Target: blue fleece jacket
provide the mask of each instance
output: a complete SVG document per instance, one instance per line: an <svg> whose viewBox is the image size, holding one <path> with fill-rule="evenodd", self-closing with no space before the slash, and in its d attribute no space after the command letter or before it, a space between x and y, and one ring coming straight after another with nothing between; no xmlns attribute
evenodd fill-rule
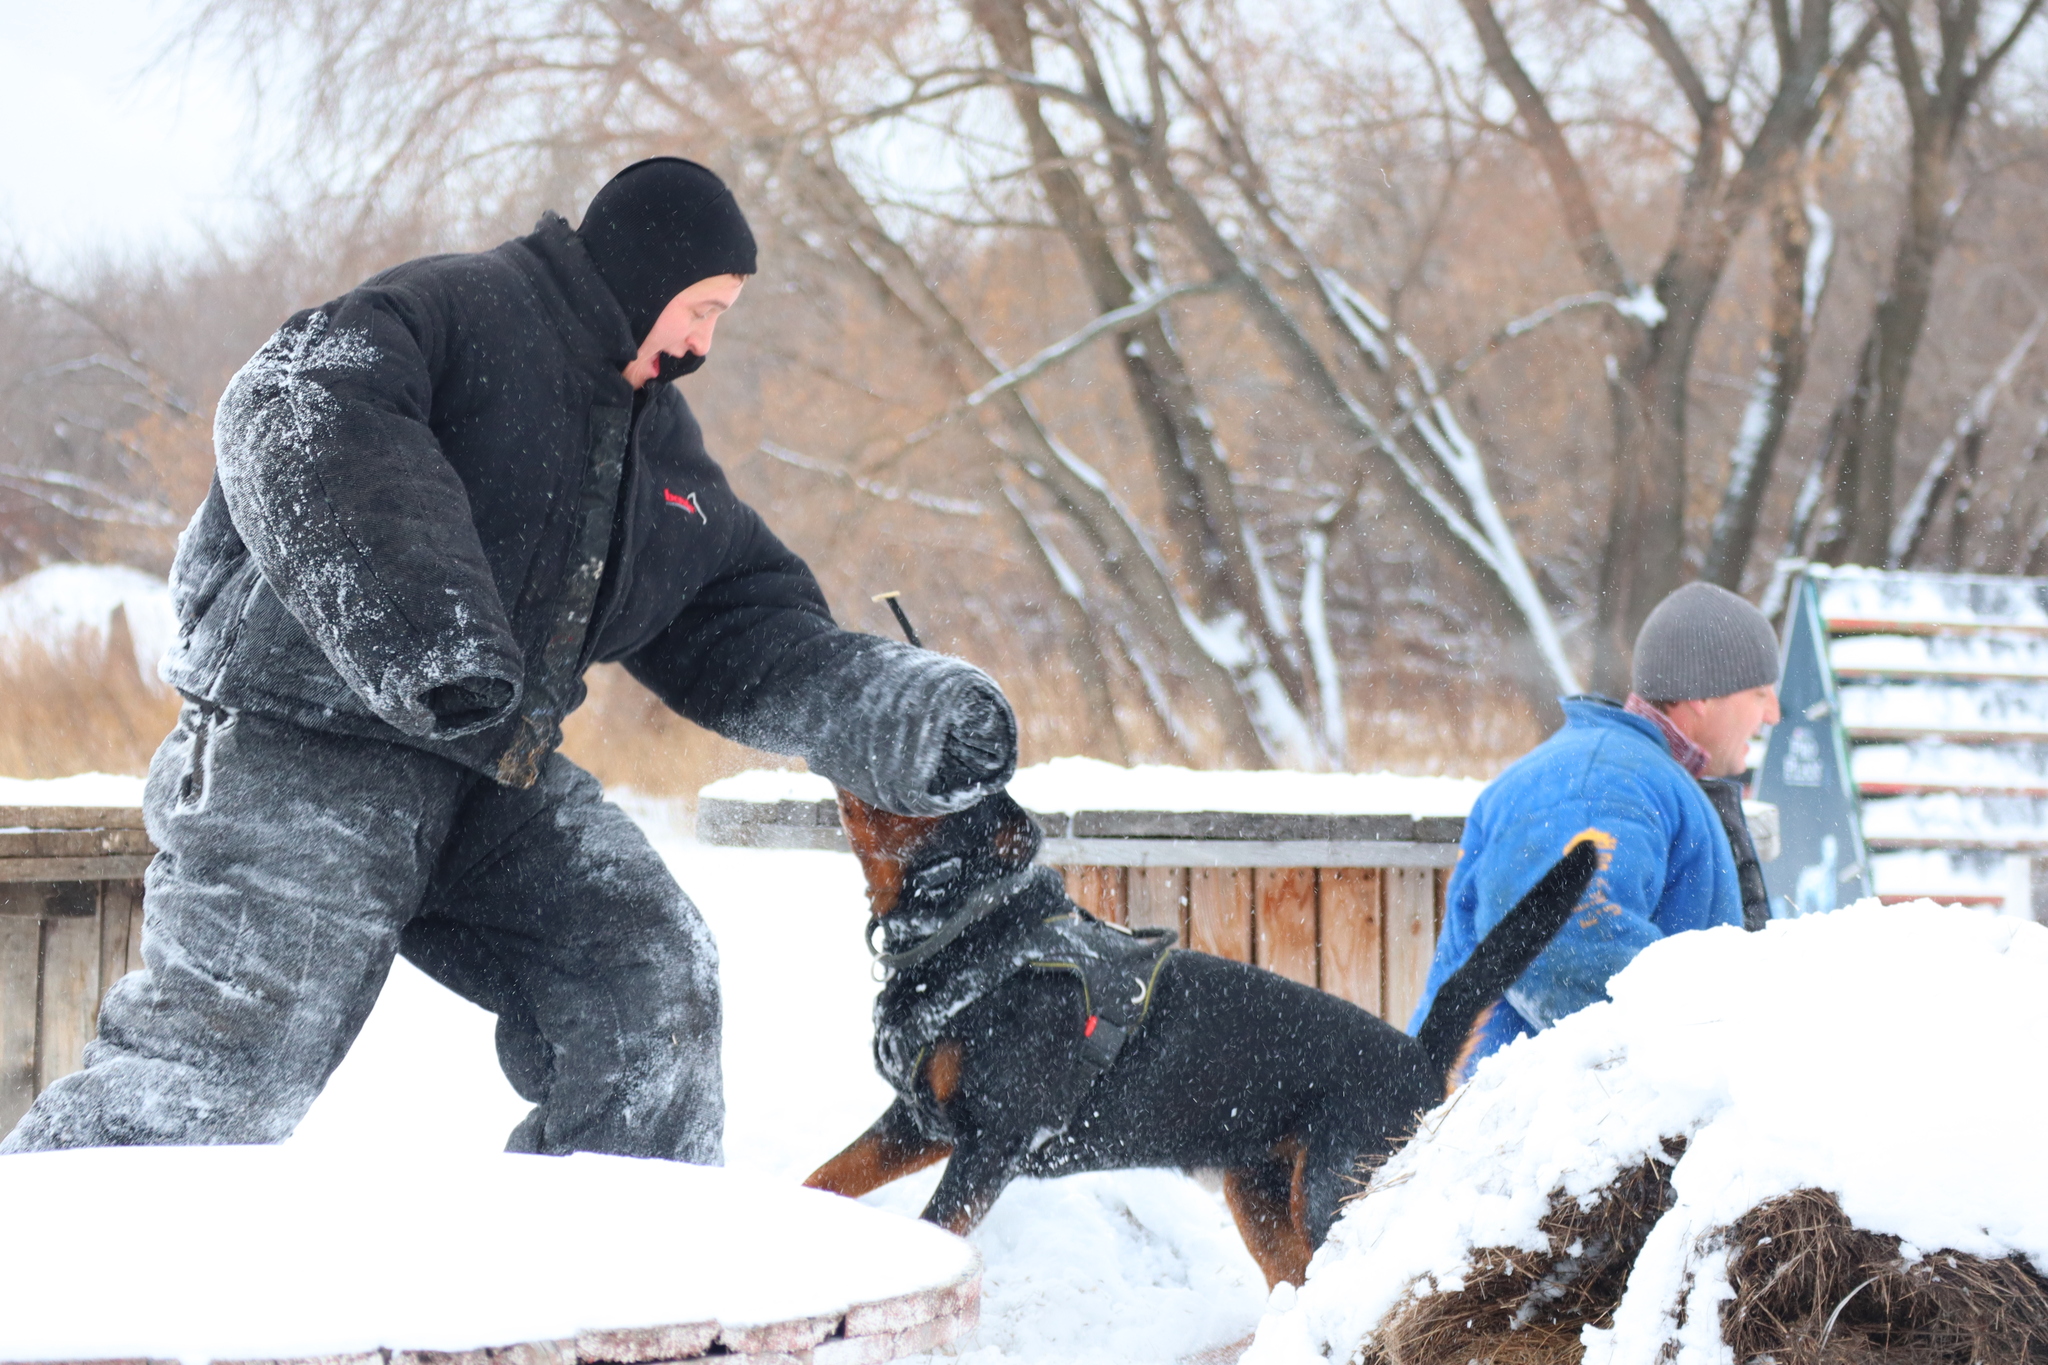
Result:
<svg viewBox="0 0 2048 1365"><path fill-rule="evenodd" d="M1450 880L1443 926L1424 993L1409 1029L1418 1029L1438 991L1483 938L1585 829L1600 830L1601 864L1576 913L1480 1025L1468 1063L1604 997L1607 981L1652 941L1678 932L1743 922L1737 874L1725 831L1700 785L1675 760L1657 727L1602 698L1565 699L1566 726L1506 770L1479 795L1464 829L1461 858Z"/></svg>

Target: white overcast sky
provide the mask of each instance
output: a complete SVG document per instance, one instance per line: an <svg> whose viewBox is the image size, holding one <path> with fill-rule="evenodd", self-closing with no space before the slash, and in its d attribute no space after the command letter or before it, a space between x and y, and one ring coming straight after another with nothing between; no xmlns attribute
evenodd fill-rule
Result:
<svg viewBox="0 0 2048 1365"><path fill-rule="evenodd" d="M231 237L252 220L251 174L255 166L244 86L217 56L203 53L191 64L180 58L143 73L190 12L182 0L0 0L0 239L0 253L19 254L38 272L61 272L68 262L101 250L121 254L181 254L199 245L208 230Z"/></svg>

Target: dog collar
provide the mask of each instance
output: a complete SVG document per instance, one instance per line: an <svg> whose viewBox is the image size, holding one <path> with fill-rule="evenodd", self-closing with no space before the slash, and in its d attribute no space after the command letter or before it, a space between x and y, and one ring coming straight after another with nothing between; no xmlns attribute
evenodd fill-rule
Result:
<svg viewBox="0 0 2048 1365"><path fill-rule="evenodd" d="M881 916L871 917L866 932L867 946L875 962L887 972L892 973L925 961L959 938L966 930L1040 875L1058 877L1051 869L1033 866L1022 869L983 887L971 896L929 936L910 948L898 953L885 953L876 947L873 936L882 923Z"/></svg>

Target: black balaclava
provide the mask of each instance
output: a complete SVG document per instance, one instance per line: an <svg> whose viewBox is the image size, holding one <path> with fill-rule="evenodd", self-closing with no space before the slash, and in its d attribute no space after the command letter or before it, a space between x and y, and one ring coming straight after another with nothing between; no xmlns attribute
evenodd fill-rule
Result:
<svg viewBox="0 0 2048 1365"><path fill-rule="evenodd" d="M595 194L577 231L598 271L626 315L636 343L642 343L674 295L702 280L724 274L751 276L757 268L754 237L731 192L713 172L693 162L675 157L657 157L635 163L619 173ZM657 379L669 380L694 371L705 358L693 355L679 357L662 354Z"/></svg>

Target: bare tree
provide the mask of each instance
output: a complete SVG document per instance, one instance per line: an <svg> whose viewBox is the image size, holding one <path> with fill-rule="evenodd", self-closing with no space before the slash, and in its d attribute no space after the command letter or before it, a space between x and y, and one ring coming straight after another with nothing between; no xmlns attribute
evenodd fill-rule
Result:
<svg viewBox="0 0 2048 1365"><path fill-rule="evenodd" d="M1987 85L2041 11L2041 0L2023 0L1999 27L1981 0L1872 0L1887 37L1893 67L1911 126L1906 194L1889 276L1870 321L1854 381L1833 423L1836 448L1827 453L1837 471L1833 488L1834 513L1814 553L1830 562L1894 563L1895 493L1899 428L1913 367L1934 292L1936 268L1963 200L1955 166L1968 123ZM1923 53L1920 29L1931 21L1935 50Z"/></svg>
<svg viewBox="0 0 2048 1365"><path fill-rule="evenodd" d="M1814 154L1803 154L1797 172L1776 179L1766 209L1769 245L1769 328L1730 456L1719 508L1712 524L1701 578L1740 592L1779 451L1797 398L1804 388L1820 306L1832 271L1836 230L1834 221L1818 200ZM1836 88L1846 95L1846 84Z"/></svg>
<svg viewBox="0 0 2048 1365"><path fill-rule="evenodd" d="M149 349L115 316L88 295L54 289L17 268L0 273L0 450L0 582L50 559L130 559L158 569L167 565L171 537L190 510L191 470L180 466L204 417L187 389L155 366Z"/></svg>
<svg viewBox="0 0 2048 1365"><path fill-rule="evenodd" d="M1602 340L1608 350L1614 472L1600 576L1594 659L1594 685L1610 691L1625 690L1631 644L1642 619L1681 579L1687 473L1686 410L1696 342L1740 231L1777 184L1793 176L1816 127L1868 50L1868 26L1841 45L1835 36L1837 0L1771 0L1768 9L1775 84L1738 120L1750 45L1739 35L1727 45L1727 68L1713 89L1662 8L1648 0L1624 0L1626 17L1683 98L1693 126L1673 230L1648 282L1631 273L1604 220L1587 173L1548 97L1525 64L1491 0L1462 0L1495 76L1513 97L1520 124L1552 187L1570 241L1588 280L1609 301ZM1731 7L1738 27L1747 27L1758 6Z"/></svg>

